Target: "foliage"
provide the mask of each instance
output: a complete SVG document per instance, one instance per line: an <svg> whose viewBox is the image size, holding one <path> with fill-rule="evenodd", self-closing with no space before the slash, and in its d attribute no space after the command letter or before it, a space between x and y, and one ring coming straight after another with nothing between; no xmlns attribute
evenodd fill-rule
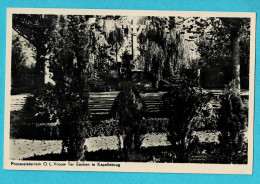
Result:
<svg viewBox="0 0 260 184"><path fill-rule="evenodd" d="M87 137L109 136L112 136L117 135L122 132L122 131L119 126L119 121L118 119L110 118L112 119L101 120L103 121L92 122L91 128L86 128L87 132ZM168 119L166 118L150 118L146 119L142 119L140 123L140 124L142 127L142 132L143 134L150 133L157 133L155 134L161 133L165 133L167 132L168 124Z"/></svg>
<svg viewBox="0 0 260 184"><path fill-rule="evenodd" d="M88 95L89 93L88 78L92 77L93 85L98 84L102 85L105 80L99 75L94 75L95 69L108 70L112 60L109 51L109 46L106 39L106 35L110 33L110 29L105 28L107 24L100 24L101 20L111 19L111 17L85 16L78 16L70 15L66 16L58 15L32 15L20 14L13 16L13 28L21 36L30 42L36 48L36 67L35 71L36 85L34 97L29 98L28 105L34 103L34 111L30 112L31 121L47 121L51 115L48 110L54 107L55 111L54 113L55 117L60 124L60 135L63 140L63 146L68 152L69 160L76 160L81 158L80 154L83 150L84 138L84 125L90 123L87 121L88 115ZM51 79L53 86L49 89L49 94L45 93L43 83L44 83L45 63L48 59L49 63L49 69L52 75Z"/></svg>
<svg viewBox="0 0 260 184"><path fill-rule="evenodd" d="M212 101L209 101L209 102L202 105L202 109L201 109L203 113L200 113L195 116L193 120L194 123L197 124L196 130L199 131L199 130L214 131L212 132L216 131L217 127L217 121L218 117L216 113L216 111L212 105Z"/></svg>
<svg viewBox="0 0 260 184"><path fill-rule="evenodd" d="M108 45L103 33L98 29L102 29L95 24L99 19L92 16L75 16L69 15L67 16L58 16L55 23L55 28L51 34L49 43L48 43L50 58L50 70L53 74L52 80L54 80L53 93L56 97L53 103L56 107L57 111L57 116L60 123L60 134L63 144L64 151L67 149L69 160L75 160L82 159L84 155L84 141L87 134L85 128L91 128L88 118L89 79L93 79L91 84L98 84L102 85L104 82L100 76L99 72L94 68L101 66L101 71L108 69L109 61ZM93 19L95 23L91 23Z"/></svg>
<svg viewBox="0 0 260 184"><path fill-rule="evenodd" d="M30 119L30 121L21 119L20 121L14 120L11 121L11 137L17 138L19 139L23 138L30 139L41 139L45 140L54 139L61 139L59 131L59 123L52 122L52 123L45 121L40 121L36 123L36 121ZM92 121L84 125L84 133L85 137L89 137L112 136L117 136L120 130L119 127L119 121L115 119L111 118L112 119L108 119L97 121ZM143 119L141 123L144 127L143 133L166 133L168 126L168 118L149 118L147 119Z"/></svg>
<svg viewBox="0 0 260 184"><path fill-rule="evenodd" d="M36 47L44 47L44 46L48 41L49 35L52 31L54 27L52 26L55 26L51 23L58 17L55 15L50 15L30 14L14 14L13 17L13 29L27 40Z"/></svg>
<svg viewBox="0 0 260 184"><path fill-rule="evenodd" d="M93 77L89 78L88 83L89 83L89 87L91 90L92 91L104 91L105 85L104 79L103 81L100 77L96 76L97 77Z"/></svg>
<svg viewBox="0 0 260 184"><path fill-rule="evenodd" d="M169 119L168 128L168 137L167 135L168 140L171 144L174 153L176 157L176 162L186 162L190 151L192 150L194 145L197 141L196 137L192 136L192 132L196 130L200 126L201 122L196 120L199 116L209 115L207 109L203 109L208 100L204 94L203 94L202 90L197 88L191 87L184 81L181 87L176 87L172 89L162 97L163 101L164 109L166 117Z"/></svg>
<svg viewBox="0 0 260 184"><path fill-rule="evenodd" d="M198 52L200 53L202 65L203 68L209 69L221 67L223 68L232 66L231 65L231 59L230 44L229 36L227 33L227 29L226 29L218 18L209 18L207 19L202 19L196 21L196 23L200 25L199 26L203 28L201 34L203 35L199 37L199 38L197 42L198 48ZM225 48L227 49L222 49Z"/></svg>
<svg viewBox="0 0 260 184"><path fill-rule="evenodd" d="M176 31L174 17L148 17L141 20L147 24L146 29L143 30L139 36L139 42L141 45L139 49L144 59L145 65L144 63L146 75L150 76L152 82L153 80L153 87L157 89L158 87L159 81L164 79L167 80L173 75L178 73L179 65L181 58L183 54L181 37L178 31Z"/></svg>
<svg viewBox="0 0 260 184"><path fill-rule="evenodd" d="M22 121L24 121L30 123L49 123L51 118L50 119L51 114L48 109L48 108L45 103L45 101L41 98L32 96L28 96L22 110Z"/></svg>
<svg viewBox="0 0 260 184"><path fill-rule="evenodd" d="M130 151L136 150L141 147L143 136L141 135L145 133L145 128L143 122L142 124L142 120L145 116L145 105L143 101L137 91L132 87L131 83L125 82L127 83L122 84L122 91L118 94L111 109L111 116L119 120L119 130L118 135L117 135L119 140L121 135L123 136L123 145L122 145L120 140L119 142L119 148L123 147L124 151L124 154L126 154Z"/></svg>
<svg viewBox="0 0 260 184"><path fill-rule="evenodd" d="M60 123L54 122L56 123L39 123L31 122L20 120L12 120L10 126L10 134L11 138L22 139L44 140L61 140L62 138L60 134ZM118 120L112 119L106 119L108 120L104 120L95 122L90 122L84 125L83 132L84 130L84 137L91 137L110 136L114 136L118 134L119 128L119 124Z"/></svg>
<svg viewBox="0 0 260 184"><path fill-rule="evenodd" d="M53 92L52 86L48 85L47 85L44 91L44 95L31 95L27 97L24 105L22 111L21 121L27 122L30 123L52 123L56 122L58 117L57 116L56 106L55 102L56 102L55 96Z"/></svg>
<svg viewBox="0 0 260 184"><path fill-rule="evenodd" d="M167 133L168 129L168 119L166 118L149 118L142 121L145 121L146 127L146 132L149 133L157 133L155 134L162 133Z"/></svg>
<svg viewBox="0 0 260 184"><path fill-rule="evenodd" d="M116 28L116 29L110 32L107 40L110 45L112 45L113 49L113 51L115 51L116 58L116 62L118 62L118 54L119 50L122 46L124 42L124 34L122 29L118 28Z"/></svg>
<svg viewBox="0 0 260 184"><path fill-rule="evenodd" d="M58 124L56 123L31 123L18 120L20 121L15 120L17 121L12 121L10 124L10 138L15 139L22 139L41 140L59 140L60 138L59 130L58 128Z"/></svg>
<svg viewBox="0 0 260 184"><path fill-rule="evenodd" d="M86 130L86 137L92 137L107 136L111 136L118 135L119 129L119 121L115 119L111 118L112 119L109 119L93 122L91 124L87 124L91 127L87 127Z"/></svg>
<svg viewBox="0 0 260 184"><path fill-rule="evenodd" d="M91 77L96 77L91 75L96 72L99 76L99 72L105 70L107 74L111 68L115 65L114 52L121 48L124 41L124 36L119 28L115 28L116 21L122 17L114 16L79 16L75 15L65 16L70 22L67 27L70 32L68 35L62 34L60 30L66 25L65 21L61 21L63 16L57 15L46 15L40 14L36 15L30 14L14 14L12 26L19 36L23 37L35 50L35 59L36 61L34 74L35 82L35 93L43 93L43 89L45 69L45 63L53 58L56 52L53 48L60 52L60 49L64 46L61 42L63 36L72 36L70 41L74 44L72 47L75 52L73 57L78 59L79 57L87 59L89 62L86 69ZM88 43L88 40L91 40L90 46L92 43L91 49L83 48L84 43ZM104 82L106 82L107 78L99 78ZM59 45L55 45L58 41ZM63 44L64 42L66 39L63 40Z"/></svg>
<svg viewBox="0 0 260 184"><path fill-rule="evenodd" d="M49 42L50 35L55 28L55 22L57 18L57 16L55 15L25 14L14 14L13 17L12 21L13 21L12 27L17 33L31 44L35 48L36 56L35 55L36 62L34 72L35 83L34 93L41 94L43 93L44 75L45 75L44 68L44 63L46 62L47 58L47 46Z"/></svg>
<svg viewBox="0 0 260 184"><path fill-rule="evenodd" d="M219 138L221 147L221 154L222 152L224 162L232 163L236 163L239 159L239 155L247 154L247 144L244 139L244 133L246 128L247 118L247 114L248 112L243 103L240 94L240 90L236 87L235 81L231 81L226 87L224 93L221 98L221 107L219 110L218 130L220 130L221 134Z"/></svg>
<svg viewBox="0 0 260 184"><path fill-rule="evenodd" d="M23 90L31 92L33 87L33 82L32 78L34 71L34 67L32 63L28 64L28 51L31 46L30 43L29 43L24 40L21 39L23 38L13 31L12 40L12 56L11 63L12 61L11 68L12 88L11 94L16 94L20 91L22 92ZM25 89L20 89L23 87Z"/></svg>
<svg viewBox="0 0 260 184"><path fill-rule="evenodd" d="M60 123L59 127L61 140L62 138L63 151L67 151L68 155L68 160L78 160L83 158L84 154L84 147L85 137L84 130L85 126L88 122L88 100L89 96L88 81L88 72L87 68L91 58L90 57L91 51L95 44L95 40L93 38L93 33L84 26L89 17L81 16L60 16L57 20L55 31L52 32L49 46L51 51L50 64L50 69L53 73L52 80L56 83L53 87L52 92L55 97L52 103L55 106L57 118ZM85 37L81 39L78 39L80 35Z"/></svg>
<svg viewBox="0 0 260 184"><path fill-rule="evenodd" d="M231 41L230 39L232 30L241 34L241 38L246 45L247 48L242 49L241 52L248 52L249 48L249 30L250 28L248 19L236 18L215 18L208 18L197 20L196 18L195 22L198 27L200 31L198 33L194 32L194 34L201 34L198 39L196 43L198 46L198 52L200 53L203 64L205 67L209 67L221 66L225 67L229 62L229 67L230 65L232 52L231 52ZM247 56L242 56L245 57Z"/></svg>
<svg viewBox="0 0 260 184"><path fill-rule="evenodd" d="M28 98L23 111L25 120L33 124L38 123L59 122L60 137L63 141L63 148L68 150L68 160L77 160L82 158L84 150L83 146L85 137L95 135L108 135L117 134L118 138L123 135L125 152L140 148L142 141L142 135L147 132L162 132L169 131L168 138L172 145L178 161L184 161L187 157L195 138L191 136L192 130L205 128L209 124L214 124L215 118L209 114L204 96L200 89L193 88L184 82L180 88L171 89L164 97L164 107L169 122L162 120L161 126L156 120L146 119L145 106L140 96L130 83L124 84L123 89L116 99L111 111L112 116L116 119L106 120L97 126L88 121L88 109L89 85L102 88L106 84L110 69L115 66L112 52L116 52L116 58L119 49L124 45L124 36L122 30L115 28L107 29L101 21L109 21L113 27L116 18L97 16L28 15L27 14L13 15L13 28L21 36L28 40L36 50L36 67L33 71L37 78L35 84L42 89L41 93L35 92L33 96ZM177 23L173 17L164 18L160 17L146 17L144 21L148 25L139 36L140 51L145 63L145 71L154 83L154 88L158 88L160 81L165 80L169 81L174 75L179 74L182 62L186 62L182 37L180 32L175 27ZM239 34L241 41L241 60L248 61L249 45L248 20L244 20L236 27L233 20L227 19L211 18L200 22L202 29L211 26L209 34L202 32L198 43L201 56L201 61L205 61L203 67L231 68L231 63L233 51L231 53L232 42L231 38L234 33ZM237 113L244 111L239 102L237 95L230 92L228 97L221 102L229 105L222 105L220 120L222 123L228 121L230 127L226 129L219 122L219 127L223 133L223 141L230 139L232 146L242 142L241 133L236 133L242 126L243 116ZM25 59L21 53L22 49L20 42L14 37L12 61L17 64L11 70L20 70L24 73L28 72L22 67ZM53 82L53 86L42 87L44 75L44 64L48 59ZM131 78L130 58L128 54L125 64L127 79ZM235 129L230 130L236 120L241 123L234 125ZM12 71L12 75L17 73Z"/></svg>
<svg viewBox="0 0 260 184"><path fill-rule="evenodd" d="M224 74L225 78L229 78L230 74L233 79L240 80L240 76L247 77L248 73L246 65L248 65L249 61L249 56L250 26L249 19L245 18L208 18L204 19L200 19L200 21L196 20L196 24L201 28L199 34L201 34L197 40L198 50L201 56L200 61L204 70L216 70ZM241 68L241 74L238 71L237 67Z"/></svg>

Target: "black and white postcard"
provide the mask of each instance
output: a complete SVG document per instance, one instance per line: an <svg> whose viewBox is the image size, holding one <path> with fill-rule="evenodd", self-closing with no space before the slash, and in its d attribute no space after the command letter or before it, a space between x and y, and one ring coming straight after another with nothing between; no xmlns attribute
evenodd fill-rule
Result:
<svg viewBox="0 0 260 184"><path fill-rule="evenodd" d="M4 168L15 170L51 170L84 171L140 172L238 174L252 174L253 156L254 91L255 69L255 13L162 11L63 9L8 8L7 13L7 40L6 75Z"/></svg>

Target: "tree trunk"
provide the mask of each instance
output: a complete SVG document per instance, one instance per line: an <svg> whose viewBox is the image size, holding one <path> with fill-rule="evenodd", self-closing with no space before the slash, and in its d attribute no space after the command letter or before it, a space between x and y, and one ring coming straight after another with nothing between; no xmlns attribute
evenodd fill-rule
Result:
<svg viewBox="0 0 260 184"><path fill-rule="evenodd" d="M118 46L116 42L116 63L118 63Z"/></svg>
<svg viewBox="0 0 260 184"><path fill-rule="evenodd" d="M46 54L45 49L39 48L37 48L36 58L35 71L35 94L39 95L43 93L44 89L44 85L45 71L45 58Z"/></svg>
<svg viewBox="0 0 260 184"><path fill-rule="evenodd" d="M231 38L232 54L232 70L233 78L236 82L237 83L237 87L240 91L240 54L239 37L239 33L236 31L235 31L231 33Z"/></svg>
<svg viewBox="0 0 260 184"><path fill-rule="evenodd" d="M186 162L185 151L184 145L182 145L183 143L180 145L179 145L175 153L176 155L176 162L179 163L185 163Z"/></svg>

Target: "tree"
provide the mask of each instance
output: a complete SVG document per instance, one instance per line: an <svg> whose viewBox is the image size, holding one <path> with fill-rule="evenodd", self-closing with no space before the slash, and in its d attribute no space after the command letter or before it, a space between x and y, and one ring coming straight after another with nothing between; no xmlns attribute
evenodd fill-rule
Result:
<svg viewBox="0 0 260 184"><path fill-rule="evenodd" d="M95 16L95 23L91 26L95 33L95 38L96 42L95 51L93 54L94 61L93 62L93 69L91 74L91 78L94 83L91 84L95 84L96 82L106 84L111 83L110 72L111 70L115 70L118 65L119 58L120 48L122 48L124 43L124 34L123 30L119 28L118 24L122 17L120 16ZM110 88L112 86L105 86Z"/></svg>
<svg viewBox="0 0 260 184"><path fill-rule="evenodd" d="M12 25L14 30L21 36L23 37L31 43L36 49L36 54L35 77L35 93L40 94L42 94L44 89L43 84L44 86L45 67L45 63L47 59L46 57L47 55L47 49L46 45L48 44L49 39L49 35L53 30L55 26L53 23L57 17L56 15L47 15L25 14L14 14L12 19L13 23Z"/></svg>
<svg viewBox="0 0 260 184"><path fill-rule="evenodd" d="M93 16L57 15L15 15L13 21L13 28L22 36L35 46L36 50L36 59L37 71L35 74L37 79L36 82L39 88L34 95L34 99L40 99L40 103L45 105L35 108L42 110L41 114L45 116L55 116L55 120L59 121L60 136L62 140L63 152L67 152L68 160L76 160L83 159L84 155L84 147L85 137L84 130L88 121L88 116L89 78L95 74L94 66L97 59L102 57L109 60L108 52L109 48L105 38L102 39L100 36L102 32L97 25L97 18ZM49 62L49 69L52 74L53 83L43 88L44 69L47 58Z"/></svg>
<svg viewBox="0 0 260 184"><path fill-rule="evenodd" d="M67 150L68 160L76 160L83 159L84 155L85 132L84 130L88 121L88 107L89 89L88 84L89 68L92 60L91 55L95 50L96 41L93 30L90 29L90 25L87 24L90 17L84 16L59 16L57 20L55 28L51 35L48 47L50 48L50 70L53 74L52 79L55 83L52 90L56 100L51 103L55 104L58 119L60 122L60 135L62 139L63 151Z"/></svg>
<svg viewBox="0 0 260 184"><path fill-rule="evenodd" d="M116 60L117 63L118 61L118 52L119 50L122 46L124 42L124 34L122 29L118 28L116 28L116 29L109 33L108 42L115 50Z"/></svg>
<svg viewBox="0 0 260 184"><path fill-rule="evenodd" d="M147 25L145 29L140 33L139 38L140 47L139 49L144 59L145 64L145 72L147 76L151 76L152 83L154 88L158 89L159 81L166 81L169 83L174 75L178 75L181 68L184 63L184 52L183 41L180 34L179 30L175 26L175 17L144 17L139 21L143 21Z"/></svg>
<svg viewBox="0 0 260 184"><path fill-rule="evenodd" d="M119 149L123 150L123 154L126 159L129 160L132 159L128 157L129 153L137 150L141 147L143 138L143 134L145 133L145 128L144 121L142 121L146 116L146 111L145 104L138 93L137 90L133 89L131 82L126 82L121 84L122 86L122 91L118 95L115 100L113 105L111 108L111 116L119 120L119 130L117 135L119 143ZM121 135L123 139L121 143Z"/></svg>
<svg viewBox="0 0 260 184"><path fill-rule="evenodd" d="M33 56L29 56L34 51L30 50L31 46L29 42L25 40L14 31L13 30L12 41L12 56L11 63L12 61L11 73L12 85L12 89L11 93L14 94L18 93L31 91L33 87L34 82L32 79L34 68L34 63L32 63L28 62L33 60Z"/></svg>
<svg viewBox="0 0 260 184"><path fill-rule="evenodd" d="M239 18L221 18L221 20L223 23L228 29L230 36L231 45L232 59L232 70L233 78L236 82L237 88L240 89L240 51L241 53L240 44L240 39L243 33L244 32L248 30L250 26L250 19L243 18L245 19Z"/></svg>
<svg viewBox="0 0 260 184"><path fill-rule="evenodd" d="M193 87L190 87L190 85L184 81L182 85L178 88L174 87L167 93L162 97L164 110L166 116L169 120L168 127L168 133L167 138L171 145L173 152L175 156L175 162L187 162L188 157L190 152L194 149L194 146L197 141L196 137L192 136L193 130L194 132L201 122L194 120L199 115L203 115L204 111L203 107L204 107L208 100L203 93L201 89L197 89Z"/></svg>
<svg viewBox="0 0 260 184"><path fill-rule="evenodd" d="M244 105L240 95L240 91L235 80L232 80L226 87L224 93L221 98L221 107L219 110L218 128L221 133L219 137L220 143L220 150L223 162L228 163L242 163L245 161L240 159L242 154L247 155L247 146L244 139L244 132L246 127L247 117L247 113L248 113L247 109Z"/></svg>
<svg viewBox="0 0 260 184"><path fill-rule="evenodd" d="M195 22L198 28L198 31L195 31L198 36L200 34L198 43L198 50L200 54L202 62L205 68L218 68L222 71L224 71L225 76L232 72L232 79L235 79L237 82L237 87L240 88L240 67L241 63L240 60L243 60L243 63L249 63L249 33L250 28L249 19L245 18L208 18L204 19L196 19ZM246 75L247 71L243 71L242 75ZM229 67L231 70L225 72Z"/></svg>
<svg viewBox="0 0 260 184"><path fill-rule="evenodd" d="M84 158L84 150L85 136L84 132L85 124L88 123L88 99L89 95L88 84L88 71L92 53L94 49L95 41L94 33L87 24L88 16L72 16L34 15L16 15L13 20L14 22L14 29L17 29L18 33L36 47L36 82L39 87L33 95L33 97L28 98L27 103L25 107L33 108L31 113L38 113L38 116L32 115L32 121L47 121L50 117L59 122L59 131L62 142L62 150L67 152L67 160L79 160ZM44 71L45 63L48 57L49 63L49 68L52 74L53 83L43 87Z"/></svg>

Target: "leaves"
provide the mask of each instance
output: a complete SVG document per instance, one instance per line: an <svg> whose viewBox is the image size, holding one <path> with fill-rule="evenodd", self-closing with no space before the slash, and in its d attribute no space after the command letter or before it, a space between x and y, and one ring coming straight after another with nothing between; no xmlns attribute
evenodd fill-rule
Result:
<svg viewBox="0 0 260 184"><path fill-rule="evenodd" d="M219 110L218 129L221 131L220 142L222 146L221 151L224 156L225 162L236 162L237 158L239 152L244 152L245 143L244 138L244 132L246 127L247 117L247 110L244 105L240 95L240 90L238 89L235 81L231 81L226 87L224 93L221 98L221 107Z"/></svg>
<svg viewBox="0 0 260 184"><path fill-rule="evenodd" d="M132 85L128 83L125 83L122 90L118 95L115 100L110 112L111 116L118 120L119 120L119 127L118 138L120 138L120 135L124 135L123 142L124 140L124 151L127 152L132 151L137 149L141 146L143 138L143 134L145 133L145 123L146 122L142 121L146 116L146 111L145 104L136 90L132 88Z"/></svg>
<svg viewBox="0 0 260 184"><path fill-rule="evenodd" d="M198 121L198 118L202 118L204 112L208 110L205 109L208 99L202 92L201 89L197 89L189 86L189 84L184 81L180 87L176 87L172 89L167 93L163 97L163 104L165 115L169 120L168 127L168 141L171 143L173 151L175 152L177 158L176 158L178 162L183 162L186 160L189 153L189 147L193 144L195 140L192 133L200 127L203 122Z"/></svg>

